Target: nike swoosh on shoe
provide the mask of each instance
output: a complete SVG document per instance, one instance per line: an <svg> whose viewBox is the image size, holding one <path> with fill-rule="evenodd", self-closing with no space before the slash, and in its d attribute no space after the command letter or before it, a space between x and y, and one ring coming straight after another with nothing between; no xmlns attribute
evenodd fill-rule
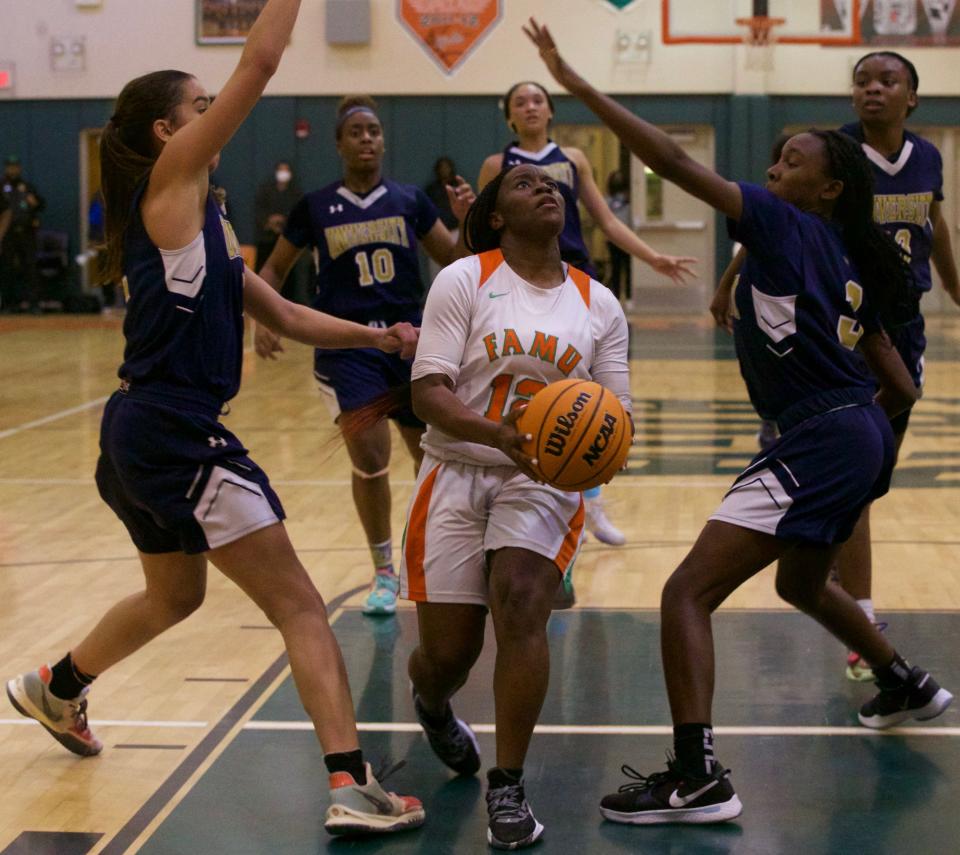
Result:
<svg viewBox="0 0 960 855"><path fill-rule="evenodd" d="M679 796L679 788L674 790L669 797L669 806L675 808L681 808L685 807L718 784L718 781L713 780L703 787L688 795L684 796Z"/></svg>

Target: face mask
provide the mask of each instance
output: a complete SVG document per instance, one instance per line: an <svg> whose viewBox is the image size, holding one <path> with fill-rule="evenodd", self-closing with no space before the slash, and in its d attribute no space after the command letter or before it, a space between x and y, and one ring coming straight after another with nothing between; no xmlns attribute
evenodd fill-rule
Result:
<svg viewBox="0 0 960 855"><path fill-rule="evenodd" d="M275 174L276 181L279 183L287 183L291 180L292 176L291 172L287 170L277 170Z"/></svg>

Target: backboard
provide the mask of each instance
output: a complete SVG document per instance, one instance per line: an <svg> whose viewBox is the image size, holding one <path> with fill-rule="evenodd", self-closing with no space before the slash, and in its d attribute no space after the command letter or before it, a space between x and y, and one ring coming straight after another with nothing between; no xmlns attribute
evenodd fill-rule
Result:
<svg viewBox="0 0 960 855"><path fill-rule="evenodd" d="M860 44L861 5L866 0L662 0L662 39L664 44L738 44L744 42L748 28L736 21L762 15L785 20L773 30L776 41L785 44L853 45Z"/></svg>

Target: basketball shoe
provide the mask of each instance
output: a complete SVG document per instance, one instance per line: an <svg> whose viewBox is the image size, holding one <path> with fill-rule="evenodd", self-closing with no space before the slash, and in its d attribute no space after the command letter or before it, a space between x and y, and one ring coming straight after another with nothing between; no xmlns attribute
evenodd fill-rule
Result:
<svg viewBox="0 0 960 855"><path fill-rule="evenodd" d="M911 718L921 721L929 720L941 714L949 706L953 699L952 694L939 686L931 676L919 667L913 666L906 682L894 687L884 687L878 680L876 684L881 691L862 707L858 716L860 723L868 728L881 729L892 726Z"/></svg>
<svg viewBox="0 0 960 855"><path fill-rule="evenodd" d="M389 615L395 613L397 598L399 590L399 577L392 573L383 573L377 572L362 609L364 615Z"/></svg>
<svg viewBox="0 0 960 855"><path fill-rule="evenodd" d="M473 731L466 723L455 717L449 702L446 708L444 722L438 723L425 711L415 690L413 690L413 700L416 717L421 726L434 753L446 766L461 775L468 776L475 775L480 767L479 744Z"/></svg>
<svg viewBox="0 0 960 855"><path fill-rule="evenodd" d="M392 792L385 791L374 775L370 763L365 763L367 784L358 785L352 775L346 772L337 772L329 775L331 803L326 812L325 829L330 835L357 835L395 832L416 828L425 822L425 813L422 803L413 796L399 796ZM381 778L385 778L391 773L387 772Z"/></svg>
<svg viewBox="0 0 960 855"><path fill-rule="evenodd" d="M598 498L584 498L585 508L585 529L601 543L613 546L622 546L626 541L626 537L620 530L615 527L606 514L602 499Z"/></svg>
<svg viewBox="0 0 960 855"><path fill-rule="evenodd" d="M623 773L633 780L621 786L617 792L606 796L601 800L600 812L607 820L629 824L649 824L672 823L701 824L721 822L736 818L742 812L742 805L729 780L730 771L717 764L711 776L693 777L683 773L674 759L668 756L667 771L644 776L626 764L621 767Z"/></svg>
<svg viewBox="0 0 960 855"><path fill-rule="evenodd" d="M16 710L24 716L35 719L59 742L70 751L81 756L91 756L101 753L103 746L90 729L87 720L87 688L76 698L71 700L63 700L53 695L48 688L53 675L48 665L44 665L37 670L16 677L8 681L6 687L7 696Z"/></svg>
<svg viewBox="0 0 960 855"><path fill-rule="evenodd" d="M532 844L542 835L544 828L534 815L525 797L522 778L518 783L489 789L486 795L488 814L488 823L487 839L492 848L510 850L523 848Z"/></svg>

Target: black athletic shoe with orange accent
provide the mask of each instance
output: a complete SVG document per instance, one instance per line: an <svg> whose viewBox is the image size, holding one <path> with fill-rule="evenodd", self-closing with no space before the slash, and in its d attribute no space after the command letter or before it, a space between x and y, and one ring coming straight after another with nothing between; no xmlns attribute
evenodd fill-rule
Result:
<svg viewBox="0 0 960 855"><path fill-rule="evenodd" d="M692 777L682 773L675 760L668 758L668 771L644 776L626 764L621 767L623 773L633 780L619 787L619 792L603 797L599 811L607 820L629 824L685 823L692 824L716 823L731 820L740 815L743 807L729 780L730 771L718 765L712 776Z"/></svg>

